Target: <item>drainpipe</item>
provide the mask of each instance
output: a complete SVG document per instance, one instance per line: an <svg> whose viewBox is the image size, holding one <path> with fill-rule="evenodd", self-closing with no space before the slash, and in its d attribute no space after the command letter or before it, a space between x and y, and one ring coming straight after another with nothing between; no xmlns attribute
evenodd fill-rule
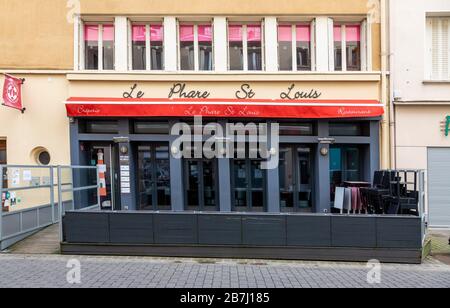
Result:
<svg viewBox="0 0 450 308"><path fill-rule="evenodd" d="M382 142L381 150L382 149L381 157L382 157L381 165L383 169L388 169L391 167L390 158L390 115L392 111L389 104L388 93L388 79L387 75L388 61L387 36L387 0L380 0L381 28L381 95L381 99L382 103L385 107L385 112L382 119L382 128L381 130L382 134L381 138Z"/></svg>
<svg viewBox="0 0 450 308"><path fill-rule="evenodd" d="M395 46L395 42L391 39L394 32L393 20L391 15L392 13L392 3L388 0L387 1L387 20L389 24L388 40L389 48L389 69L390 73L389 77L390 101L390 111L389 115L390 127L390 151L391 169L397 169L396 134L396 111L394 103L395 101L394 95L395 79L396 76L394 70L395 52L394 54Z"/></svg>

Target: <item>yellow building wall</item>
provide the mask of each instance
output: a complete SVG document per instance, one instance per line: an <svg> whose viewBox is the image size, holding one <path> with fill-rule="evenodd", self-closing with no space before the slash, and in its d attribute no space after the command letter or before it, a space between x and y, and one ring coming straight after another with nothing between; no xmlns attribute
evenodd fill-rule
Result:
<svg viewBox="0 0 450 308"><path fill-rule="evenodd" d="M67 3L76 3L76 1L54 0L0 0L0 69L56 69L71 70L73 66L73 26L70 22L70 15L77 11L71 7L67 7ZM367 15L370 9L367 0L219 0L113 0L80 0L80 14L85 15L104 16L123 15L163 15L181 16L190 15L201 16L222 15L226 16L241 15L282 16L291 15L316 16L320 15L335 16ZM380 29L379 24L374 24L372 28L373 48L373 70L380 70Z"/></svg>
<svg viewBox="0 0 450 308"><path fill-rule="evenodd" d="M26 109L24 114L17 110L1 106L0 109L0 137L7 137L7 154L8 164L29 164L34 165L36 163L31 154L32 150L36 147L44 147L50 152L52 165L64 164L68 164L70 156L69 141L69 120L67 117L64 102L67 98L68 90L68 82L65 75L14 75L26 79L23 89L23 102ZM0 75L0 94L3 90L3 77Z"/></svg>

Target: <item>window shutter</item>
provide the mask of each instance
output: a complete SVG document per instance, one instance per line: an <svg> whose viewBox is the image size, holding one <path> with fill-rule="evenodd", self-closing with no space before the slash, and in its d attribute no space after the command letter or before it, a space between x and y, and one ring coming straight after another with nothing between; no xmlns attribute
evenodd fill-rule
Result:
<svg viewBox="0 0 450 308"><path fill-rule="evenodd" d="M310 42L311 54L311 69L312 71L316 71L317 70L316 67L316 23L315 19L313 19L310 24L310 32L311 38Z"/></svg>
<svg viewBox="0 0 450 308"><path fill-rule="evenodd" d="M361 24L361 70L364 71L368 71L368 56L367 49L368 51L367 44L367 40L368 42L367 35L367 22L365 19Z"/></svg>
<svg viewBox="0 0 450 308"><path fill-rule="evenodd" d="M333 19L329 18L328 19L328 41L329 61L329 71L333 71L335 70L334 55L334 23Z"/></svg>
<svg viewBox="0 0 450 308"><path fill-rule="evenodd" d="M133 69L132 58L132 38L133 34L132 27L132 23L130 19L127 19L127 60L128 64L127 66L128 70L132 70Z"/></svg>
<svg viewBox="0 0 450 308"><path fill-rule="evenodd" d="M431 78L434 80L446 80L450 79L449 61L450 55L450 46L449 48L450 40L450 18L432 18L431 23L431 27L432 31L431 36L431 69L432 73Z"/></svg>
<svg viewBox="0 0 450 308"><path fill-rule="evenodd" d="M77 18L78 22L78 43L77 41L78 48L78 52L77 56L78 62L78 70L84 70L85 68L85 56L84 27L84 23L82 19L78 16Z"/></svg>

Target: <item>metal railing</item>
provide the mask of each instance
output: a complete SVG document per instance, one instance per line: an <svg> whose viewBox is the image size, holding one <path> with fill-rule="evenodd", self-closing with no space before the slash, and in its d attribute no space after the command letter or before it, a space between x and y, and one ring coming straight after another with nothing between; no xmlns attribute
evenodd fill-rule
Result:
<svg viewBox="0 0 450 308"><path fill-rule="evenodd" d="M18 165L0 165L0 251L5 249L29 235L51 225L60 222L65 210L69 209L82 208L81 204L76 204L77 194L92 190L96 190L97 197L95 206L88 207L92 209L100 204L98 190L99 186L98 171L96 166L40 166ZM86 180L80 173L85 170L91 170L96 173L93 185L82 185ZM4 211L4 205L9 205L10 211ZM69 170L70 174L63 176L64 170ZM22 196L26 201L22 202Z"/></svg>
<svg viewBox="0 0 450 308"><path fill-rule="evenodd" d="M99 171L98 166L58 166L58 195L61 196L65 193L71 193L73 196L72 201L73 209L86 210L91 210L100 209L101 205L100 200L100 195L99 190L100 186L99 175ZM81 199L78 207L74 204L77 202L76 197L73 193L82 192L88 192L92 190L96 190L96 204L83 207L83 203ZM95 170L96 176L96 180L95 185L83 185L81 179L77 178L77 175L72 171L76 171L85 170ZM59 213L59 222L60 220L59 229L60 241L63 242L63 217L65 212L65 208L63 205L62 198L59 198L58 202L60 210ZM69 170L71 174L72 182L71 188L63 188L62 179L63 176L62 173L65 170Z"/></svg>

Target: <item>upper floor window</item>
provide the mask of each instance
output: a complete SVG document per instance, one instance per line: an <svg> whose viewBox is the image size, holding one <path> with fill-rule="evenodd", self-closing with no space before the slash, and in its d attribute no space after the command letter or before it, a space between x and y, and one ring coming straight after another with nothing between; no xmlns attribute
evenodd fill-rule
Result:
<svg viewBox="0 0 450 308"><path fill-rule="evenodd" d="M450 17L441 18L439 17L432 17L427 19L428 29L429 61L430 73L428 77L432 80L450 80Z"/></svg>
<svg viewBox="0 0 450 308"><path fill-rule="evenodd" d="M257 24L234 24L228 26L229 62L229 70L260 71L263 69L263 55L262 32L262 26Z"/></svg>
<svg viewBox="0 0 450 308"><path fill-rule="evenodd" d="M278 25L278 43L279 65L279 69L282 71L308 71L312 70L312 47L311 40L312 38L310 25L287 25Z"/></svg>
<svg viewBox="0 0 450 308"><path fill-rule="evenodd" d="M86 24L84 27L84 65L86 70L114 70L114 40L115 34L114 29L114 25L106 24Z"/></svg>
<svg viewBox="0 0 450 308"><path fill-rule="evenodd" d="M362 51L361 40L361 26L352 24L343 24L339 25L334 25L334 55L335 71L360 71L362 67L361 62L361 55Z"/></svg>
<svg viewBox="0 0 450 308"><path fill-rule="evenodd" d="M149 24L145 25L132 25L132 42L131 46L132 66L132 70L163 70L164 68L163 58L164 50L164 30L162 24Z"/></svg>
<svg viewBox="0 0 450 308"><path fill-rule="evenodd" d="M192 25L184 24L179 25L179 64L180 70L203 71L209 71L213 70L213 29L211 24Z"/></svg>

